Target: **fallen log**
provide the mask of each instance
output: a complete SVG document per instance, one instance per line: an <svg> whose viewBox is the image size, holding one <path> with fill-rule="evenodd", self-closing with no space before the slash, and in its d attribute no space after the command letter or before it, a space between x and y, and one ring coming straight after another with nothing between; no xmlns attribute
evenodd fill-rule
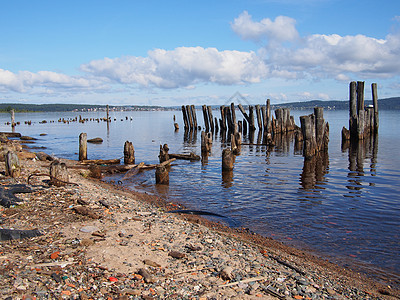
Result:
<svg viewBox="0 0 400 300"><path fill-rule="evenodd" d="M134 176L139 173L140 169L144 166L144 162L142 162L140 163L134 167L129 170L123 177L121 180L126 180Z"/></svg>
<svg viewBox="0 0 400 300"><path fill-rule="evenodd" d="M80 163L84 165L96 164L101 165L105 165L120 164L120 159L113 159L105 160L99 159L97 160L82 160Z"/></svg>
<svg viewBox="0 0 400 300"><path fill-rule="evenodd" d="M87 141L88 143L92 143L99 144L103 142L103 139L98 137L96 138L88 139Z"/></svg>
<svg viewBox="0 0 400 300"><path fill-rule="evenodd" d="M172 158L184 160L188 160L197 161L201 159L200 156L193 154L195 153L191 153L189 154L169 154L169 157Z"/></svg>

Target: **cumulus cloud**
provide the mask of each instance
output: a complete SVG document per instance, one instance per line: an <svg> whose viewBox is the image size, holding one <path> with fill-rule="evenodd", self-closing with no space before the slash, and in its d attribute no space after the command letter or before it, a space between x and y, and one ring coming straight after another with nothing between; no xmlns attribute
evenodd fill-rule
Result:
<svg viewBox="0 0 400 300"><path fill-rule="evenodd" d="M290 79L307 77L316 78L335 78L342 80L349 78L349 74L355 74L361 78L378 77L384 78L397 76L400 71L400 34L388 34L385 39L378 39L362 35L348 36L316 34L300 37L295 26L295 20L284 16L279 16L273 21L266 19L255 21L245 10L231 25L234 32L243 39L257 42L264 41L264 45L258 52L263 59L271 72L271 76Z"/></svg>
<svg viewBox="0 0 400 300"><path fill-rule="evenodd" d="M46 88L48 93L50 88L57 89L66 89L70 90L77 89L81 90L97 88L101 87L103 83L96 79L90 79L82 77L70 76L64 74L48 71L40 71L36 73L25 71L21 71L17 73L2 69L0 69L0 88L10 90L16 92L25 92L39 88Z"/></svg>
<svg viewBox="0 0 400 300"><path fill-rule="evenodd" d="M298 34L297 30L295 26L296 21L289 17L284 16L280 16L276 17L274 21L268 18L263 19L258 22L254 22L248 12L244 11L239 17L234 19L234 21L231 25L233 31L241 37L246 40L253 40L258 41L262 40L277 41L292 41L298 38Z"/></svg>
<svg viewBox="0 0 400 300"><path fill-rule="evenodd" d="M100 60L95 60L81 66L81 70L97 77L107 78L116 82L126 84L137 84L143 86L153 86L161 88L175 88L186 87L200 83L215 83L223 85L227 85L253 83L258 82L267 75L268 69L263 60L253 52L227 51L219 51L215 48L189 47L180 47L170 51L158 49L149 52L147 57L140 57L128 56L120 58L107 58Z"/></svg>

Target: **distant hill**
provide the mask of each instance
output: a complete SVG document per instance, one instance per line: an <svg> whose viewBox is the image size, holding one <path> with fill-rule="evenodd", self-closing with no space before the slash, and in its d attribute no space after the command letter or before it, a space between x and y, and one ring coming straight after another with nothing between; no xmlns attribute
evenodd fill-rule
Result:
<svg viewBox="0 0 400 300"><path fill-rule="evenodd" d="M271 105L273 109L278 108L303 109L306 110L311 109L317 106L325 109L344 110L349 110L349 101L333 101L311 100L313 101L287 103L283 104ZM400 110L400 97L392 97L394 98L378 99L378 110ZM366 100L364 105L372 105L372 100Z"/></svg>

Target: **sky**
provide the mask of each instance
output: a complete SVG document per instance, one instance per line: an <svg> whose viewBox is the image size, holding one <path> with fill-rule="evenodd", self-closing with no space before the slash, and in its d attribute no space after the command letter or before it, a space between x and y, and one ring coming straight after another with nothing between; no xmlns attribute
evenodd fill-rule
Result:
<svg viewBox="0 0 400 300"><path fill-rule="evenodd" d="M249 104L263 104L269 98L272 104L313 100L348 100L350 81L365 81L365 98L371 99L371 83L378 83L378 98L400 97L400 0L251 0L153 1L88 0L82 1L0 0L0 103L27 103L42 104L55 103L170 106L192 104L222 105L237 100L231 98L237 91L244 96Z"/></svg>

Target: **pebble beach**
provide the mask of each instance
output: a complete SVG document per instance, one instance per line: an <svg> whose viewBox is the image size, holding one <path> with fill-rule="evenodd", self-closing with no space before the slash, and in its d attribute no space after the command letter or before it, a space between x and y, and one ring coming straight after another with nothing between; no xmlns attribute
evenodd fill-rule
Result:
<svg viewBox="0 0 400 300"><path fill-rule="evenodd" d="M0 292L2 299L262 299L399 299L400 291L390 282L378 282L352 270L342 268L324 259L253 233L244 228L234 229L198 216L170 211L185 209L177 204L167 203L153 195L135 192L90 177L89 172L76 161L60 159L68 168L71 183L61 186L50 185L48 176L51 161L37 157L36 153L26 151L14 144L22 167L20 176L13 178L6 175L3 161L0 179L0 188L6 191L17 185L24 185L30 188L31 192L14 194L22 202L8 207L1 207L0 228L15 230L35 230L40 233L33 237L13 236L2 236L0 255ZM3 150L10 147L10 143L2 144Z"/></svg>

